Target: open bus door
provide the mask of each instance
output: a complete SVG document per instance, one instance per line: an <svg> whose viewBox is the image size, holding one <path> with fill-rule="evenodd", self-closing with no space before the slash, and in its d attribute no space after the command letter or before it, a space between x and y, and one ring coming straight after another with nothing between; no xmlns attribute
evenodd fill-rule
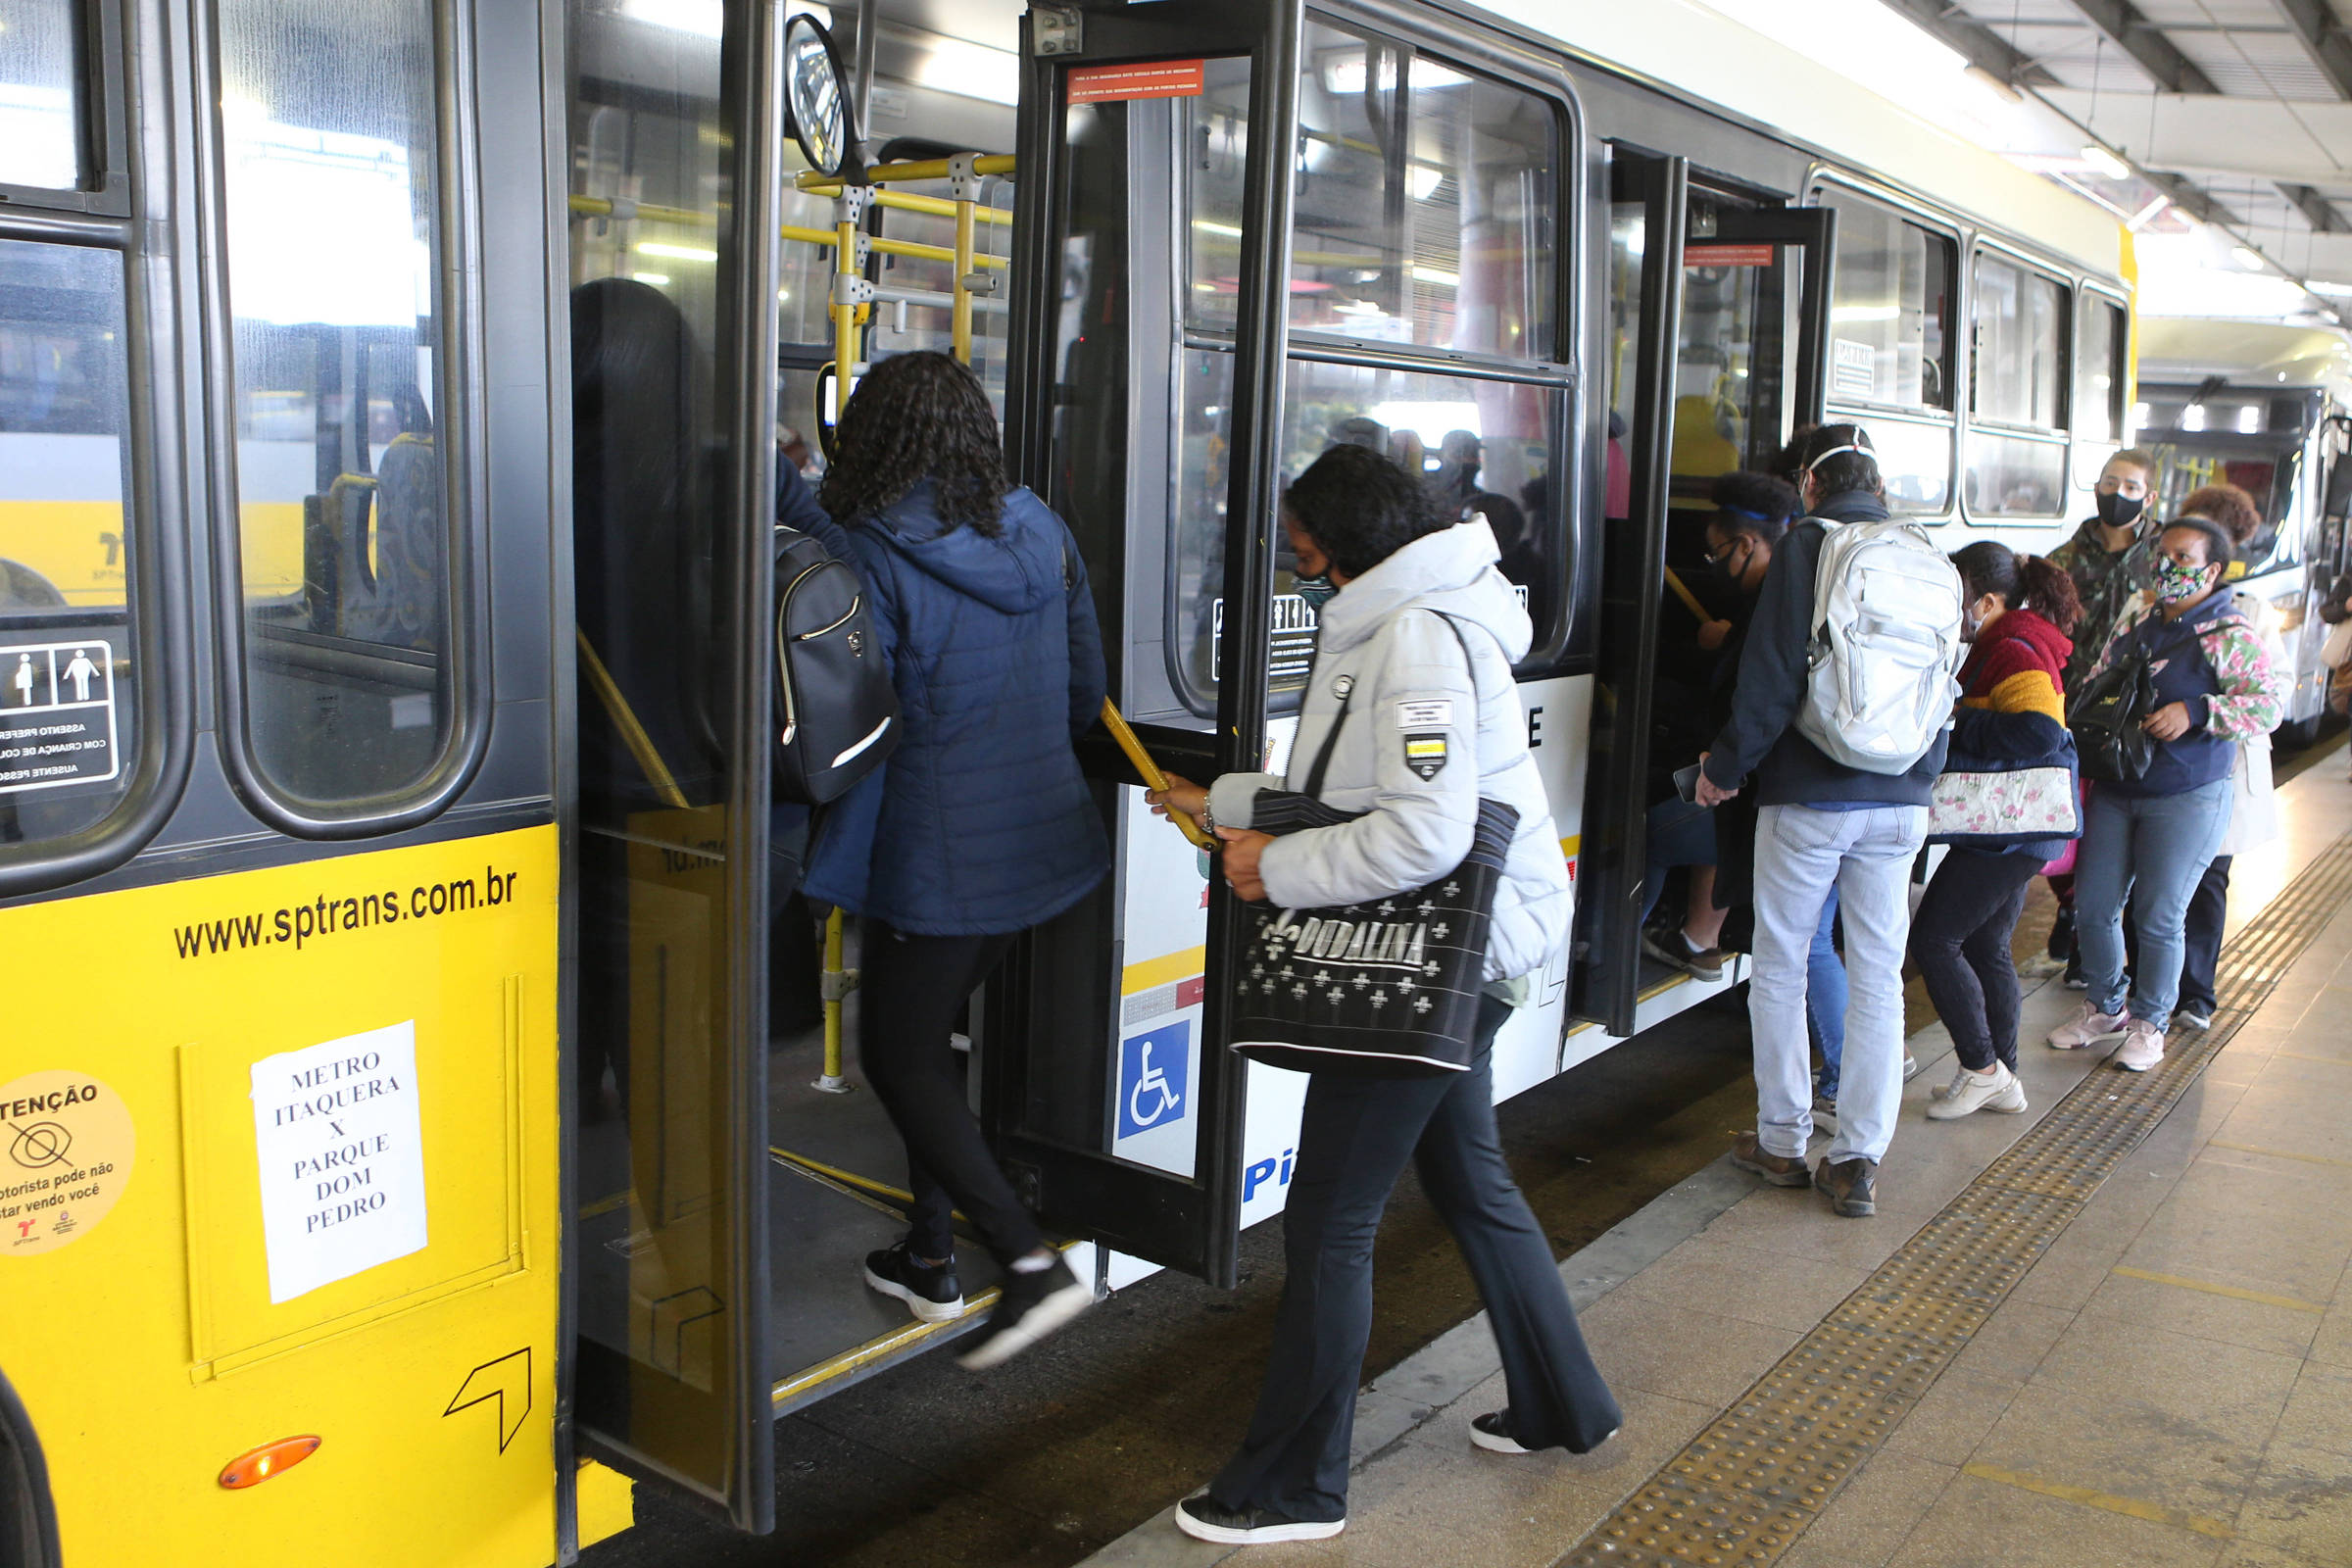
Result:
<svg viewBox="0 0 2352 1568"><path fill-rule="evenodd" d="M1610 165L1611 259L1610 295L1631 363L1610 403L1624 419L1629 481L1622 514L1605 520L1598 666L1583 850L1584 882L1577 911L1575 1015L1596 1021L1615 1035L1633 1034L1641 986L1641 949L1652 693L1670 501L1675 372L1680 340L1689 183L1687 159L1651 157L1613 147Z"/></svg>
<svg viewBox="0 0 2352 1568"><path fill-rule="evenodd" d="M1014 474L1069 520L1085 557L1102 624L1112 693L1161 765L1197 780L1265 765L1289 244L1301 13L1296 0L1156 0L1126 6L1033 8L1026 17L1005 429ZM984 1057L983 1113L1004 1161L1049 1227L1227 1286L1235 1282L1247 1065L1226 1049L1226 999L1207 980L1233 971L1241 937L1238 906L1196 849L1147 812L1127 762L1107 744L1086 758L1113 825L1114 874L1094 897L1023 943L992 1000ZM1229 377L1215 435L1182 446L1189 479L1169 472L1171 381L1194 370ZM1207 240L1221 247L1220 286L1231 310L1207 332L1186 332L1171 247ZM1209 548L1176 548L1169 496L1183 485L1210 487L1221 523ZM1217 212L1188 223L1170 220L1198 159L1218 165ZM1207 658L1187 662L1168 654L1171 623L1197 631ZM1144 910L1169 888L1185 889L1175 919Z"/></svg>
<svg viewBox="0 0 2352 1568"><path fill-rule="evenodd" d="M572 290L575 505L581 548L578 657L580 749L574 923L568 964L577 975L578 1127L567 1264L576 1280L574 1398L582 1447L630 1474L662 1483L754 1533L773 1529L766 996L770 716L767 672L775 483L776 301L784 6L777 0L724 0L722 36L672 33L674 79L646 100L698 132L678 140L701 204L670 219L714 264L715 285L657 296L643 278L599 277ZM613 71L620 41L602 7L574 5L573 82ZM574 175L596 177L594 144Z"/></svg>

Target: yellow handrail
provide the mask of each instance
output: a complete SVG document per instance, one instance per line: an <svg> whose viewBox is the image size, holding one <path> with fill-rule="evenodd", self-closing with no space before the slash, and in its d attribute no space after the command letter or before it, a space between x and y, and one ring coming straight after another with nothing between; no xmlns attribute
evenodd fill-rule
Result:
<svg viewBox="0 0 2352 1568"><path fill-rule="evenodd" d="M872 166L866 172L863 183L873 184L945 179L951 177L950 161L945 159L894 163ZM844 182L839 176L826 176L809 170L798 175L795 183L799 189L820 194L838 194ZM973 169L977 174L1001 174L1014 172L1017 160L1013 155L983 155L974 160Z"/></svg>

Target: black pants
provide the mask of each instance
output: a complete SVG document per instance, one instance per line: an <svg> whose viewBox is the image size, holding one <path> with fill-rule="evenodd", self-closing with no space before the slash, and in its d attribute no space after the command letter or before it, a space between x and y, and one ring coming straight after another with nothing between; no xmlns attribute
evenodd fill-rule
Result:
<svg viewBox="0 0 2352 1568"><path fill-rule="evenodd" d="M2216 980L2227 915L2227 897L2233 857L2218 856L2207 867L2191 896L2184 921L2182 969L2175 1011L2193 1007L2209 1015L2218 1007ZM2128 964L2133 973L2137 970L2138 949L2136 928L2127 910L2125 929Z"/></svg>
<svg viewBox="0 0 2352 1568"><path fill-rule="evenodd" d="M1981 1071L1997 1062L2014 1070L2017 1063L2017 1038L2022 997L2010 944L2030 885L2042 863L2033 857L1955 847L1941 861L1913 916L1909 948L1938 1017L1944 1022L1963 1065Z"/></svg>
<svg viewBox="0 0 2352 1568"><path fill-rule="evenodd" d="M918 1256L941 1259L953 1253L952 1212L960 1208L1001 1264L1032 1252L1044 1244L1041 1232L997 1164L968 1102L962 1062L949 1041L965 1000L1003 957L1013 935L939 937L901 934L879 920L867 920L861 957L859 1057L863 1071L906 1146L909 1169L911 1247Z"/></svg>
<svg viewBox="0 0 2352 1568"><path fill-rule="evenodd" d="M1264 1385L1243 1446L1208 1489L1220 1505L1270 1508L1298 1519L1326 1521L1345 1517L1352 1419L1373 1311L1372 1267L1375 1236L1388 1199L1409 1156L1425 1190L1462 1250L1490 1315L1505 1373L1513 1436L1525 1446L1590 1450L1619 1426L1622 1413L1588 1352L1544 1231L1513 1182L1501 1152L1492 1102L1491 1044L1509 1008L1491 998L1482 1003L1475 1065L1467 1072L1421 1079L1371 1079L1317 1072L1307 1089L1296 1169L1285 1212L1286 1280Z"/></svg>

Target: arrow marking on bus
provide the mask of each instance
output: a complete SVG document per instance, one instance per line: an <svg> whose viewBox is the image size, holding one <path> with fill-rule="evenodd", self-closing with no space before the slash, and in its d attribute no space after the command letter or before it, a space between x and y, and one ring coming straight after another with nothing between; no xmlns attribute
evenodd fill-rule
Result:
<svg viewBox="0 0 2352 1568"><path fill-rule="evenodd" d="M531 1349L527 1347L473 1368L444 1412L444 1417L494 1398L499 1406L499 1450L503 1455L532 1405Z"/></svg>

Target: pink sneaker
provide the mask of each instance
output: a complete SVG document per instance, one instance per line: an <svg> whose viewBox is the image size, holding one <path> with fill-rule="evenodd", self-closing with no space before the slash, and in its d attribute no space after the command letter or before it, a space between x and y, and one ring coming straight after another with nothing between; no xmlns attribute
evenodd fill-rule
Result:
<svg viewBox="0 0 2352 1568"><path fill-rule="evenodd" d="M2124 1033L2131 1020L2126 1012L2106 1013L2099 1011L2093 1004L2085 1001L2075 1017L2051 1032L2047 1038L2048 1047L2055 1050L2083 1050Z"/></svg>
<svg viewBox="0 0 2352 1568"><path fill-rule="evenodd" d="M2167 1039L2166 1034L2145 1020L2132 1019L2129 1024L2122 1046L2114 1057L2114 1064L2127 1071L2145 1072L2164 1060Z"/></svg>

